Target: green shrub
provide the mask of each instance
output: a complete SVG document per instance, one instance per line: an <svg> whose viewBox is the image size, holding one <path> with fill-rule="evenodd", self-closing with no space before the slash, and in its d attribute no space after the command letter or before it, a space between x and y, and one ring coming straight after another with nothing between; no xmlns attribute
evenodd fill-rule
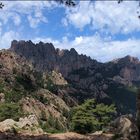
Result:
<svg viewBox="0 0 140 140"><path fill-rule="evenodd" d="M43 130L44 132L51 133L61 133L65 131L57 129L54 127L49 126L47 122L45 121L40 121L40 126Z"/></svg>
<svg viewBox="0 0 140 140"><path fill-rule="evenodd" d="M112 119L114 115L115 111L116 113L116 107L115 109L114 105L110 105L110 106L102 104L97 104L95 100L93 99L91 99L86 101L83 104L76 107L72 110L71 117L71 129L79 133L88 133L103 129L104 127L108 125L108 124Z"/></svg>
<svg viewBox="0 0 140 140"><path fill-rule="evenodd" d="M5 94L5 98L6 102L10 102L9 103L13 102L17 102L22 99L23 96L24 98L25 94L23 92L19 91L11 90L13 91L6 92Z"/></svg>
<svg viewBox="0 0 140 140"><path fill-rule="evenodd" d="M57 133L64 132L65 131L63 127L61 125L58 119L50 116L49 118L48 116L48 119L46 121L42 119L41 121L40 119L39 125L40 123L40 127L45 131L43 132L52 133Z"/></svg>
<svg viewBox="0 0 140 140"><path fill-rule="evenodd" d="M32 81L29 76L28 76L24 74L20 75L17 75L16 78L17 83L23 86L25 90L33 91L35 88L33 84L32 85Z"/></svg>
<svg viewBox="0 0 140 140"><path fill-rule="evenodd" d="M57 84L56 86L50 78L49 78L47 82L47 87L46 87L49 91L54 92L58 91L57 90Z"/></svg>
<svg viewBox="0 0 140 140"><path fill-rule="evenodd" d="M31 96L36 99L40 101L41 103L45 104L49 104L49 101L46 96L45 98L44 96L40 94L36 94L32 93Z"/></svg>
<svg viewBox="0 0 140 140"><path fill-rule="evenodd" d="M33 71L33 76L35 77L37 85L40 87L44 88L44 84L45 82L43 78L43 74L41 72Z"/></svg>
<svg viewBox="0 0 140 140"><path fill-rule="evenodd" d="M20 108L19 104L15 103L4 103L0 104L0 121L2 121L6 119L10 119L10 118L17 121L19 118L23 116L23 114L21 110L21 106Z"/></svg>
<svg viewBox="0 0 140 140"><path fill-rule="evenodd" d="M3 84L0 84L0 92L4 92L4 88Z"/></svg>

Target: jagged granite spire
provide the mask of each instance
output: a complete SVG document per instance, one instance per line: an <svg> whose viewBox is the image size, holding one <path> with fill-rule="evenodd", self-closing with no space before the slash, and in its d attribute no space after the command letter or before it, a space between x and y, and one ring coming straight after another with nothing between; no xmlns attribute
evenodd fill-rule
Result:
<svg viewBox="0 0 140 140"><path fill-rule="evenodd" d="M12 41L10 50L11 50L17 53L18 54L23 56L32 62L37 70L42 71L48 71L55 70L62 73L64 77L65 76L69 74L68 73L72 71L72 70L89 67L89 66L93 65L96 61L91 59L91 58L84 55L79 55L74 48L70 49L70 51L68 50L63 50L55 49L55 48L52 43L46 43L40 42L36 44L35 44L31 41L19 41L13 40L15 41Z"/></svg>

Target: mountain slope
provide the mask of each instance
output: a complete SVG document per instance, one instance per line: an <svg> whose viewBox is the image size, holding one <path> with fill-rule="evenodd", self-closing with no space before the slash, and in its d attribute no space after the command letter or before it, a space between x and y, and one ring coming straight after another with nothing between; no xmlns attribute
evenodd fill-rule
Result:
<svg viewBox="0 0 140 140"><path fill-rule="evenodd" d="M60 86L65 86L67 85L67 81L58 73L53 71L49 73L41 73L35 70L31 63L30 63L24 58L10 51L5 50L1 50L3 51L0 51L0 121L3 121L10 118L16 120L20 119L19 118L34 114L37 118L40 126L44 129L49 129L46 131L54 132L60 130L62 131L67 130L67 118L66 114L68 113L70 109L68 105L58 96L52 93L54 89L54 87L58 88ZM68 95L67 97L71 102L75 102L70 98L70 100Z"/></svg>

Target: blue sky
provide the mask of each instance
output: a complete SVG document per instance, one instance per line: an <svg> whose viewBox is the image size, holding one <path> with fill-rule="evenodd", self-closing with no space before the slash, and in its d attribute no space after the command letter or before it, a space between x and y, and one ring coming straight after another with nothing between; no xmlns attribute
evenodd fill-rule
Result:
<svg viewBox="0 0 140 140"><path fill-rule="evenodd" d="M132 1L124 2L119 4L115 1L99 1L92 3L89 1L83 1L79 2L75 8L69 8L54 2L54 1L49 2L43 1L4 1L5 6L3 10L0 10L0 47L1 49L10 47L10 44L13 39L22 40L31 40L34 42L44 41L45 42L52 42L56 48L67 49L74 48L81 54L85 54L99 61L105 62L114 59L128 55L131 55L140 58L140 19L138 19L137 13L140 9L138 6L138 2Z"/></svg>

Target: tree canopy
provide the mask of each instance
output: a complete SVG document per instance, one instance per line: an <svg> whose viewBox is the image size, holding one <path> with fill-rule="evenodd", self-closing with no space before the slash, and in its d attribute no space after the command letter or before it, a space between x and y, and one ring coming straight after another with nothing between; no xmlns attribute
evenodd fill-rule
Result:
<svg viewBox="0 0 140 140"><path fill-rule="evenodd" d="M109 122L113 119L113 116L115 116L116 109L114 105L106 105L102 103L98 104L94 99L88 99L90 100L86 100L83 104L76 107L72 110L71 121L71 126L72 130L77 132L80 133L88 133L93 132L99 130L101 130L107 126Z"/></svg>

